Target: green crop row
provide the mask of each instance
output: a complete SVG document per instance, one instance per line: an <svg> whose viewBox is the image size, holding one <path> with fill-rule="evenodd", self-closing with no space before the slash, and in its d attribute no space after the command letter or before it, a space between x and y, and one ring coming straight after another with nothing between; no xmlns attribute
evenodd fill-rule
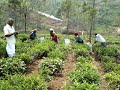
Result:
<svg viewBox="0 0 120 90"><path fill-rule="evenodd" d="M69 80L70 82L68 86L67 84L64 88L63 86L63 90L98 90L99 88L100 78L95 68L94 66L93 68L92 61L93 59L92 58L89 54L88 52L88 48L87 46L78 44L79 45L76 45L72 48L74 48L74 52L77 54L76 65L76 70L71 72L69 75Z"/></svg>
<svg viewBox="0 0 120 90"><path fill-rule="evenodd" d="M48 90L47 87L48 89L47 85L48 86L47 84L43 78L43 77L37 75L33 75L27 76L19 74L21 75L19 75L15 74L17 75L10 76L9 75L7 80L5 80L5 79L0 81L0 90Z"/></svg>
<svg viewBox="0 0 120 90"><path fill-rule="evenodd" d="M5 57L6 53L6 42L5 41L0 39L0 58Z"/></svg>
<svg viewBox="0 0 120 90"><path fill-rule="evenodd" d="M41 78L40 75L33 75L33 74L29 76L23 75L22 74L26 72L27 68L26 66L34 60L35 60L48 55L48 52L52 50L55 46L55 43L49 40L45 40L42 42L41 43L38 39L36 40L32 40L34 41L29 40L29 39L23 42L22 43L21 38L17 38L16 47L16 53L15 57L11 58L3 58L6 52L5 47L6 42L3 40L0 41L1 42L0 46L1 45L0 51L3 50L5 51L3 53L3 51L1 52L0 67L0 78L1 76L0 85L0 90L46 90L48 89L47 85L48 86L42 76ZM21 75L16 75L19 74Z"/></svg>
<svg viewBox="0 0 120 90"><path fill-rule="evenodd" d="M109 45L108 47L104 48L97 45L94 47L95 54L96 52L96 57L98 57L102 64L103 69L104 67L105 77L109 84L109 86L115 90L119 90L120 88L120 63L119 65L120 57L119 59L120 55L120 49L119 45Z"/></svg>
<svg viewBox="0 0 120 90"><path fill-rule="evenodd" d="M0 47L1 45L0 49L1 55L2 56L0 60L0 77L2 77L8 74L13 74L11 75L18 73L24 72L24 74L27 69L26 65L30 63L37 58L45 56L46 53L46 56L48 52L51 51L52 48L54 47L55 43L49 40L46 40L43 42L41 44L39 40L35 40L31 41L32 40L27 40L24 42L23 42L19 39L17 39L16 48L16 53L15 57L11 58L3 58L3 56L4 56L6 52L5 47L6 42L4 40L0 40L0 44L1 42Z"/></svg>
<svg viewBox="0 0 120 90"><path fill-rule="evenodd" d="M57 73L61 73L61 72L63 68L62 69L66 56L67 49L68 47L63 44L59 44L57 45L56 45L54 49L50 52L48 53L48 57L47 57L43 59L43 63L38 66L40 67L39 70L41 75L44 76L47 81L51 80L55 75Z"/></svg>

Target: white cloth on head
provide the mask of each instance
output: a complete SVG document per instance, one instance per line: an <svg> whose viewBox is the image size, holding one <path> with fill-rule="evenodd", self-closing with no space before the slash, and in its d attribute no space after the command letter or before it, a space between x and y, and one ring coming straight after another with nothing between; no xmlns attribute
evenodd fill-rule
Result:
<svg viewBox="0 0 120 90"><path fill-rule="evenodd" d="M16 42L15 37L16 36L12 35L8 37L6 37L7 42L6 49L6 50L9 57L13 57L15 54L15 44ZM14 27L7 24L4 28L4 34L7 35L15 32L15 31Z"/></svg>
<svg viewBox="0 0 120 90"><path fill-rule="evenodd" d="M49 30L54 32L54 29L50 28L51 29Z"/></svg>
<svg viewBox="0 0 120 90"><path fill-rule="evenodd" d="M54 34L56 34L54 30L53 33Z"/></svg>
<svg viewBox="0 0 120 90"><path fill-rule="evenodd" d="M96 37L96 41L100 42L101 43L105 42L105 39L99 34L97 34Z"/></svg>

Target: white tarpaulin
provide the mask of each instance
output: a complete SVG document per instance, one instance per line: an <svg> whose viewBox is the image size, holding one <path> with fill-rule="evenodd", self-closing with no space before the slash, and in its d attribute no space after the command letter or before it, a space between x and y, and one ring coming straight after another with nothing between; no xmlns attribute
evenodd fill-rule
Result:
<svg viewBox="0 0 120 90"><path fill-rule="evenodd" d="M69 45L70 43L70 39L64 39L65 41L65 45Z"/></svg>
<svg viewBox="0 0 120 90"><path fill-rule="evenodd" d="M60 19L55 17L52 15L50 15L46 13L39 11L37 11L38 13L47 17L58 21L64 21Z"/></svg>
<svg viewBox="0 0 120 90"><path fill-rule="evenodd" d="M42 42L44 39L44 37L40 37L39 40Z"/></svg>

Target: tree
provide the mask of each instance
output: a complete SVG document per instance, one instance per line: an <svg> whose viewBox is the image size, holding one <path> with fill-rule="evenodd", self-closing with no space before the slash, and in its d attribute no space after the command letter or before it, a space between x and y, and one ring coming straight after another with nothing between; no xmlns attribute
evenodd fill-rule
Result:
<svg viewBox="0 0 120 90"><path fill-rule="evenodd" d="M15 21L15 26L16 28L16 23L18 15L17 17L17 10L20 5L20 1L18 0L8 0L9 13L8 11L9 15L9 17L12 17Z"/></svg>
<svg viewBox="0 0 120 90"><path fill-rule="evenodd" d="M24 23L25 33L27 29L27 15L29 15L29 12L31 8L30 7L30 0L21 0L20 8L22 13L23 13L24 19Z"/></svg>
<svg viewBox="0 0 120 90"><path fill-rule="evenodd" d="M89 31L89 41L91 42L92 33L95 31L96 21L96 17L98 16L96 16L98 11L102 8L101 5L101 4L106 2L108 0L97 0L99 1L93 0L84 0L83 5L83 13L87 13L86 14L88 18L89 28L90 26Z"/></svg>
<svg viewBox="0 0 120 90"><path fill-rule="evenodd" d="M70 18L70 14L71 4L71 0L65 0L63 3L63 8L62 6L63 10L67 13L64 14L66 14L67 22L67 35L69 31Z"/></svg>
<svg viewBox="0 0 120 90"><path fill-rule="evenodd" d="M63 0L61 4L61 6L58 10L57 15L59 15L59 17L60 17L65 20L63 21L66 22L67 29L66 27L67 31L66 29L67 33L66 31L67 35L69 31L69 27L72 19L73 18L72 15L75 15L76 12L75 11L74 13L75 9L74 5L76 1L68 0ZM76 20L77 20L77 19L76 18Z"/></svg>
<svg viewBox="0 0 120 90"><path fill-rule="evenodd" d="M21 14L22 12L24 17L24 21L25 33L27 29L27 17L28 17L30 13L34 11L34 12L39 9L38 8L42 7L41 6L40 7L41 3L46 3L48 1L46 0L33 0L35 1L31 0L21 0L21 5L20 6Z"/></svg>
<svg viewBox="0 0 120 90"><path fill-rule="evenodd" d="M5 23L6 19L5 17L7 17L7 11L6 13L7 9L7 4L8 4L6 0L0 0L0 30L3 31L3 26L4 26L6 22Z"/></svg>
<svg viewBox="0 0 120 90"><path fill-rule="evenodd" d="M95 0L93 0L91 9L90 16L90 33L89 40L91 43L92 31L95 31L95 19L96 11L95 4Z"/></svg>

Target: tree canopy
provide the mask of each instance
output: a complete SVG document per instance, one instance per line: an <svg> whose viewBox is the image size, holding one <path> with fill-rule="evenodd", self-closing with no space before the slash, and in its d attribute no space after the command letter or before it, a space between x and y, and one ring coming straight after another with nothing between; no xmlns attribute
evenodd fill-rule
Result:
<svg viewBox="0 0 120 90"><path fill-rule="evenodd" d="M10 17L14 18L15 20L15 27L19 30L25 30L30 29L37 26L38 21L37 20L34 24L32 21L33 21L33 17L31 17L31 14L35 16L36 15L36 11L39 11L47 13L63 20L65 24L66 27L67 25L67 28L75 27L75 30L88 30L91 28L93 31L97 29L96 28L95 26L105 26L106 28L115 26L120 27L120 14L119 10L120 4L119 0L110 1L108 0L0 0L0 22L0 29L1 31L3 27L7 18ZM39 17L41 17L40 15ZM36 18L38 18L37 16ZM92 24L92 28L91 26Z"/></svg>

